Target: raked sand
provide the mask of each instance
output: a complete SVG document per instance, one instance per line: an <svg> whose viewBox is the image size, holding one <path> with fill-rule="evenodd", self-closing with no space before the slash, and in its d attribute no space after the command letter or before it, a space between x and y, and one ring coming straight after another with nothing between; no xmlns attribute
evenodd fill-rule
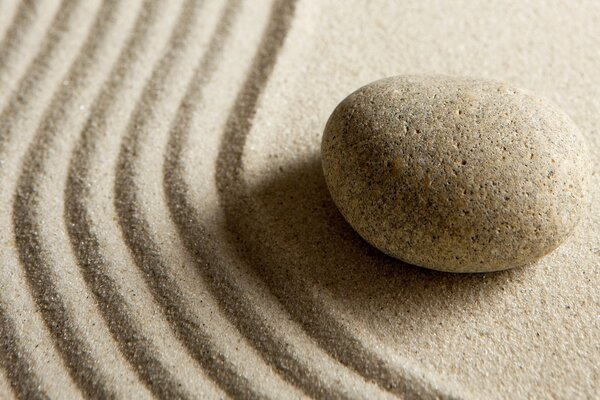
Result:
<svg viewBox="0 0 600 400"><path fill-rule="evenodd" d="M67 0L23 1L0 1L0 398L304 398L528 398L593 399L600 391L600 4L595 1L404 1L400 2L283 0L164 1L160 0ZM318 151L325 121L337 103L355 88L381 77L409 73L464 75L507 81L555 101L577 124L588 141L593 174L588 212L570 239L538 264L494 274L454 275L416 268L388 258L364 243L342 218L327 194Z"/></svg>

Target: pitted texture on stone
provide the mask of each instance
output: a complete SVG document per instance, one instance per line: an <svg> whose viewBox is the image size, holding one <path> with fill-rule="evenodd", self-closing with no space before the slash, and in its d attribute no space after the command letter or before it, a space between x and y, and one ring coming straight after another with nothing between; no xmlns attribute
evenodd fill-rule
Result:
<svg viewBox="0 0 600 400"><path fill-rule="evenodd" d="M327 122L322 142L323 169L331 195L344 217L364 239L387 254L416 265L452 272L482 272L506 269L527 264L552 251L570 234L580 218L584 205L587 167L584 144L576 126L561 110L525 91L498 82L439 76L397 76L376 81L355 91L340 103Z"/></svg>

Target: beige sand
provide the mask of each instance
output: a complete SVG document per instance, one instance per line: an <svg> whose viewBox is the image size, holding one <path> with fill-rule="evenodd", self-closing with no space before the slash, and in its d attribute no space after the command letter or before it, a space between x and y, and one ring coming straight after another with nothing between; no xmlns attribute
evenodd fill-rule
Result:
<svg viewBox="0 0 600 400"><path fill-rule="evenodd" d="M27 398L151 398L225 398L336 398L592 398L600 392L600 191L598 186L600 163L600 6L597 2L523 1L489 2L469 1L337 2L261 0L251 1L70 0L20 3L15 0L0 5L0 396ZM573 118L589 141L594 172L590 210L570 240L536 266L492 274L458 276L423 270L396 262L365 244L345 223L328 196L320 168L319 147L324 124L333 107L350 91L376 78L403 73L442 73L504 80L551 98Z"/></svg>

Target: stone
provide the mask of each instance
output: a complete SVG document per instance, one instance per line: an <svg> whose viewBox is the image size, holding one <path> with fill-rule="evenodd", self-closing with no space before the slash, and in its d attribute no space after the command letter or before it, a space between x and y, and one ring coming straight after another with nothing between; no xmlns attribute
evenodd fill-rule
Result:
<svg viewBox="0 0 600 400"><path fill-rule="evenodd" d="M408 263L432 269L453 272L486 272L507 269L532 263L553 250L570 235L584 212L588 165L584 140L572 120L554 105L527 92L499 82L447 76L396 76L371 83L352 93L339 104L327 122L322 140L322 162L325 179L333 200L348 223L368 242L385 253Z"/></svg>

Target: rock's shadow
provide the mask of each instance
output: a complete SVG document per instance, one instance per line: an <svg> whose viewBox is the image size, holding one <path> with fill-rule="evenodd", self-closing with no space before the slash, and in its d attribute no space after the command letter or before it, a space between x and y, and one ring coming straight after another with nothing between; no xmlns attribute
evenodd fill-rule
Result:
<svg viewBox="0 0 600 400"><path fill-rule="evenodd" d="M249 205L236 226L237 232L249 246L254 266L285 304L302 302L307 288L314 292L325 292L343 305L345 310L369 318L375 313L381 318L402 320L407 314L423 313L433 318L448 309L468 311L472 304L494 300L510 282L521 281L529 268L519 268L507 271L483 274L455 274L433 271L413 266L387 256L365 242L344 219L331 199L324 180L319 156L315 154L293 164L287 164L255 186L247 189Z"/></svg>

